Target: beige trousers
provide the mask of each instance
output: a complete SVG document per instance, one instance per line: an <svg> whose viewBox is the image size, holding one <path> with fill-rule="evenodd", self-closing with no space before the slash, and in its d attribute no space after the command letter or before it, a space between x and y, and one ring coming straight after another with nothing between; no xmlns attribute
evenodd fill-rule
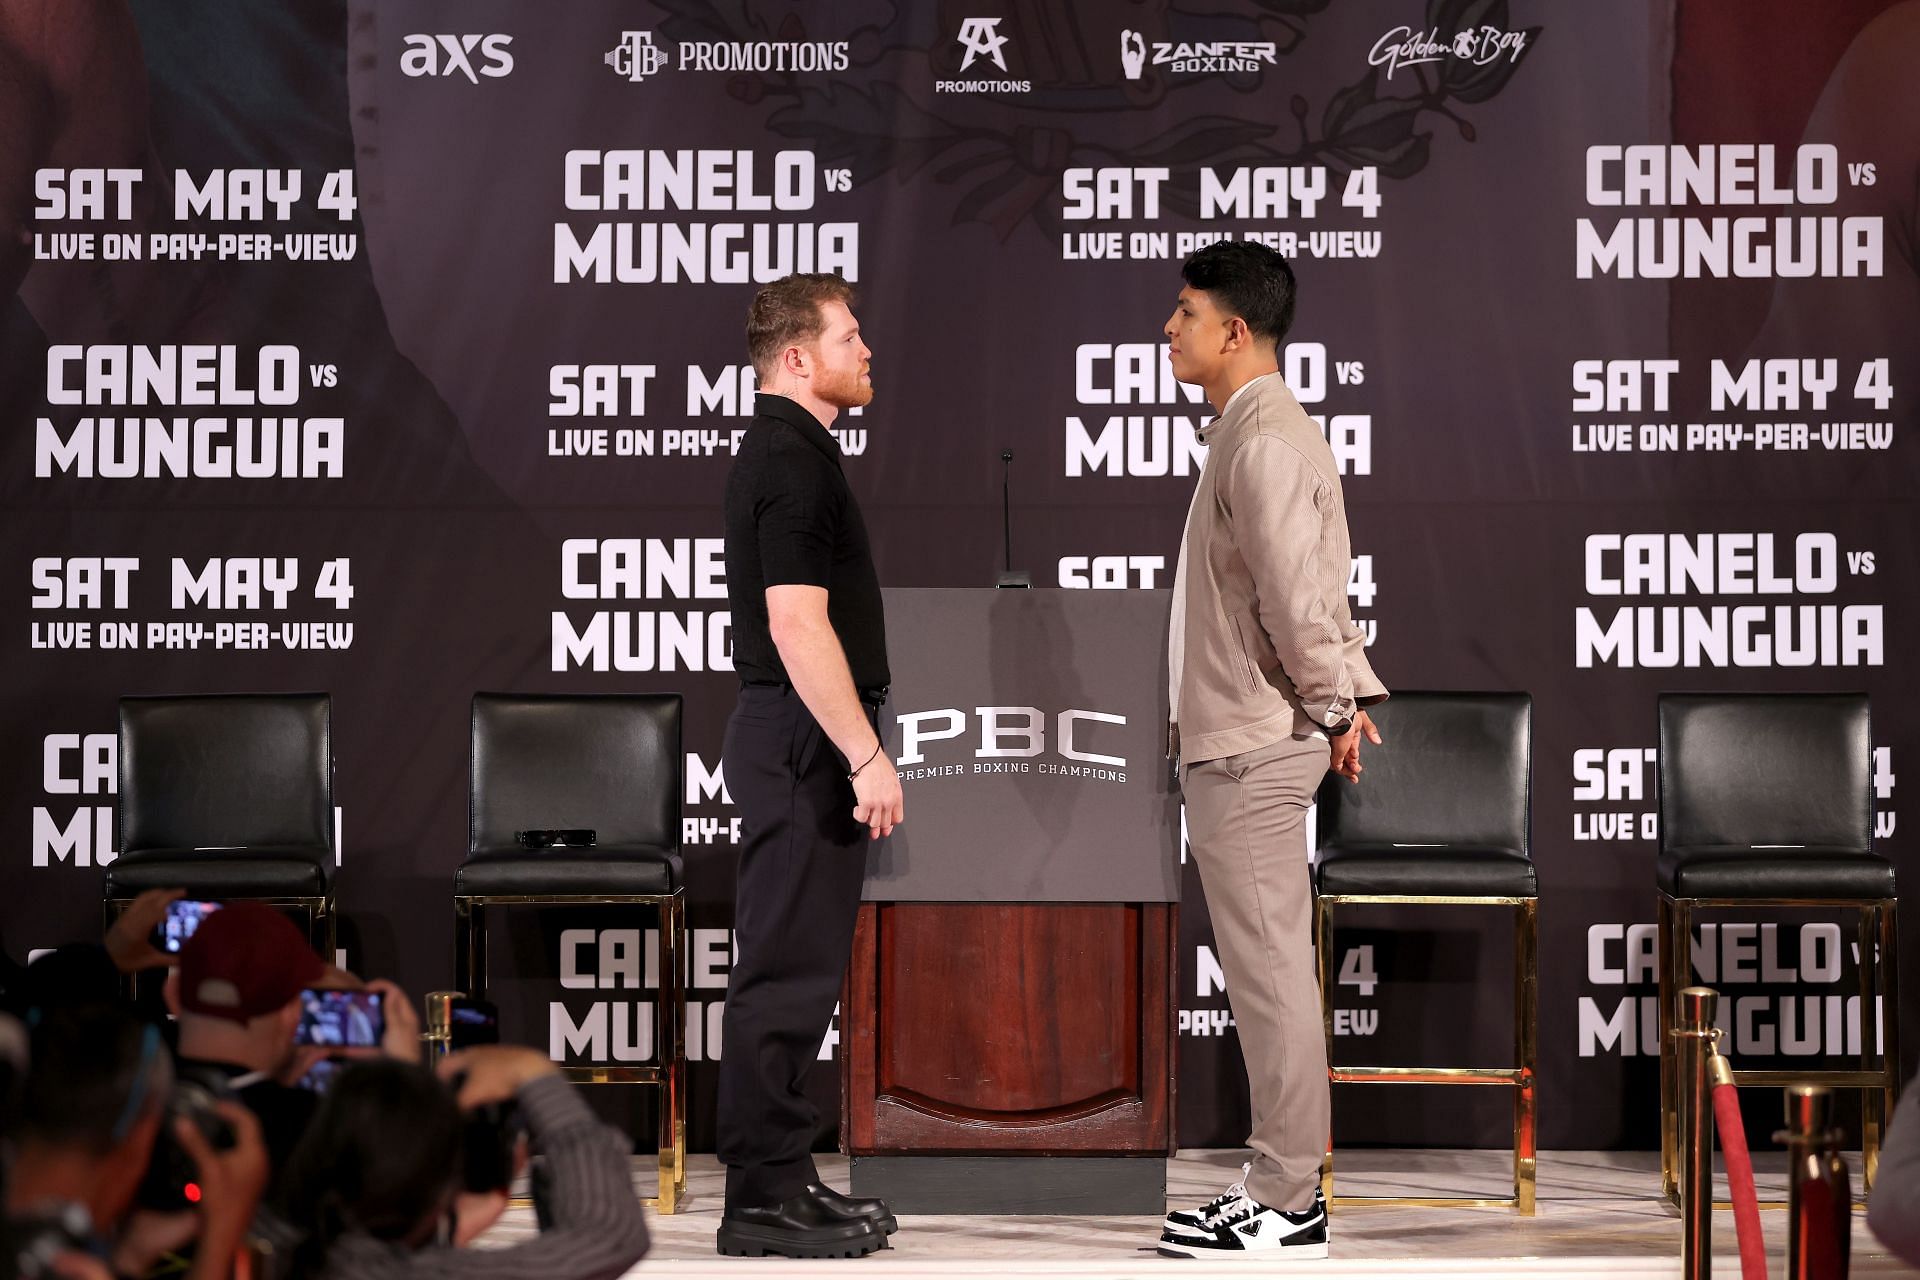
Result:
<svg viewBox="0 0 1920 1280"><path fill-rule="evenodd" d="M1323 1021L1312 946L1312 904L1305 829L1306 814L1329 764L1329 743L1318 738L1290 737L1247 753L1193 764L1183 771L1189 842L1202 879L1220 962L1248 1071L1253 1129L1249 1142L1254 1154L1246 1192L1263 1205L1295 1211L1311 1205L1330 1128L1330 1096Z"/></svg>

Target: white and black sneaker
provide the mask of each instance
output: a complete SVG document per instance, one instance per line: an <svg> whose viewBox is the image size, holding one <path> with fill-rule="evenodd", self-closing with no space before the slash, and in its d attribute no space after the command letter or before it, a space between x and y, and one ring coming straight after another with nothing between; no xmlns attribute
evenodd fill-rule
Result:
<svg viewBox="0 0 1920 1280"><path fill-rule="evenodd" d="M1294 1213L1267 1207L1243 1195L1203 1220L1196 1228L1170 1227L1163 1232L1157 1250L1162 1255L1180 1257L1319 1260L1328 1257L1328 1220L1324 1202L1317 1191L1312 1207Z"/></svg>
<svg viewBox="0 0 1920 1280"><path fill-rule="evenodd" d="M1241 1176L1224 1192L1196 1209L1172 1211L1166 1215L1164 1229L1181 1234L1204 1233L1202 1229L1204 1222L1229 1205L1245 1196L1245 1179L1251 1169L1251 1163L1244 1163L1241 1170Z"/></svg>

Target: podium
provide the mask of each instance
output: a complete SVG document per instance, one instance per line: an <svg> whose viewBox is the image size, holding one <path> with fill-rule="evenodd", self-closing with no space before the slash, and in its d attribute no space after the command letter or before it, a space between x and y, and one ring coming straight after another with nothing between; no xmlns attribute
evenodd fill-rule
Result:
<svg viewBox="0 0 1920 1280"><path fill-rule="evenodd" d="M1179 802L1165 759L1167 591L1028 591L897 589L885 593L894 686L882 728L904 783L907 822L872 850L842 1011L842 1145L851 1157L853 1194L886 1196L898 1213L1163 1213L1166 1157L1173 1150Z"/></svg>

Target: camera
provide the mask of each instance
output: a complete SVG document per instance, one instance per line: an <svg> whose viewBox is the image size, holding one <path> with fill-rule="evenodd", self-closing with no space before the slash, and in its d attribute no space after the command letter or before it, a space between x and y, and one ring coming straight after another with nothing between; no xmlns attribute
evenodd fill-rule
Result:
<svg viewBox="0 0 1920 1280"><path fill-rule="evenodd" d="M173 1128L177 1119L186 1118L215 1151L230 1151L238 1139L230 1123L216 1109L217 1102L235 1097L223 1074L187 1071L177 1079L156 1138L146 1173L135 1196L138 1206L162 1212L181 1212L193 1208L199 1201L199 1171L192 1157L175 1138Z"/></svg>
<svg viewBox="0 0 1920 1280"><path fill-rule="evenodd" d="M75 1204L67 1204L54 1213L6 1221L0 1245L10 1266L8 1274L21 1280L44 1276L51 1277L60 1275L54 1264L61 1255L72 1253L95 1254L99 1242L92 1237L90 1218L84 1209Z"/></svg>
<svg viewBox="0 0 1920 1280"><path fill-rule="evenodd" d="M517 1105L511 1102L496 1102L473 1108L465 1113L463 1137L463 1186L468 1192L483 1193L508 1190L512 1182L518 1143L527 1130Z"/></svg>

